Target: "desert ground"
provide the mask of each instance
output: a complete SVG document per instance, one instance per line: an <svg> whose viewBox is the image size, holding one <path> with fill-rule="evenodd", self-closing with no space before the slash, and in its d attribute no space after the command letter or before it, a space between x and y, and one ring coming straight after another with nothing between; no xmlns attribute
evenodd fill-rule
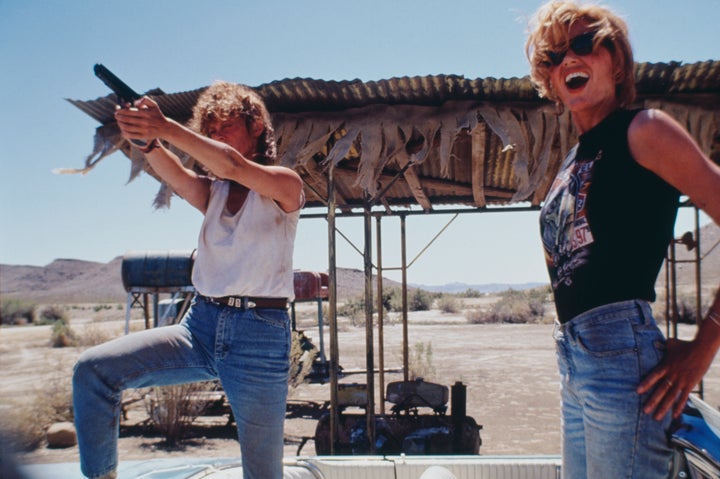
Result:
<svg viewBox="0 0 720 479"><path fill-rule="evenodd" d="M448 314L432 310L411 313L409 320L409 344L411 349L420 344L432 347L432 355L427 360L427 380L449 386L460 380L467 388L467 414L482 426L480 453L484 455L515 455L560 454L559 383L556 373L552 335L553 326L549 324L469 324L463 313ZM0 331L0 418L32 413L32 408L50 389L68 391L72 365L83 347L53 348L48 347L51 330L49 326L3 326ZM158 435L148 435L142 425L147 416L140 401L130 409L127 420L123 422L119 444L121 460L151 459L184 455L199 457L234 457L240 455L233 426L225 426L227 417L201 418L190 439L177 448L167 449ZM70 326L81 335L123 335L124 312L114 309L97 312L89 309L71 310ZM339 363L346 372L365 368L365 328L339 321ZM308 415L296 414L286 422L286 456L296 456L303 439L314 437L316 420ZM384 329L385 368L394 369L401 367L402 326L396 313L387 318ZM28 463L78 462L78 448L52 449L42 446L35 450L18 453L18 462ZM329 384L303 384L290 392L291 404L321 404L330 399ZM720 406L720 359L716 359L704 382L704 399L714 406ZM318 345L318 330L309 304L310 310L299 316L298 326ZM315 455L314 444L311 438L303 444L300 455ZM365 382L365 374L349 374L341 382ZM694 327L680 325L680 337L689 338L694 334ZM386 373L385 382L401 380L402 374ZM132 320L132 329L143 328L142 321L136 318ZM378 351L376 329L374 350ZM325 345L329 344L326 327Z"/></svg>

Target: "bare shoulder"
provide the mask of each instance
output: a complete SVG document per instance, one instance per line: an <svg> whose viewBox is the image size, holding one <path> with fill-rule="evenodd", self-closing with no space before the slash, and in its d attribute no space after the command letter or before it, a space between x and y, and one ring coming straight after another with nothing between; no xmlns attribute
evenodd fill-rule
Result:
<svg viewBox="0 0 720 479"><path fill-rule="evenodd" d="M682 193L690 197L693 203L712 217L720 225L720 167L712 161L683 126L668 114L659 110L645 110L638 113L631 123L628 132L628 142L631 154L637 163L655 173Z"/></svg>
<svg viewBox="0 0 720 479"><path fill-rule="evenodd" d="M631 152L636 161L646 168L656 171L660 166L677 157L678 153L696 150L695 142L686 130L671 116L667 113L657 109L648 109L638 112L630 124L628 131L628 141Z"/></svg>
<svg viewBox="0 0 720 479"><path fill-rule="evenodd" d="M628 132L628 138L631 143L650 141L654 142L658 140L657 134L671 134L686 133L682 127L674 118L664 111L656 109L646 109L639 111L630 124Z"/></svg>

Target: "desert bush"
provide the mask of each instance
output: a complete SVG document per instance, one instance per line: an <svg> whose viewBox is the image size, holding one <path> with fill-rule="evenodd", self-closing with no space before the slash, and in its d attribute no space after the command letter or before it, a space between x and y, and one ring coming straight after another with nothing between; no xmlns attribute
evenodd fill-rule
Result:
<svg viewBox="0 0 720 479"><path fill-rule="evenodd" d="M479 298L484 296L484 293L472 288L469 288L464 292L460 294L460 296L468 298Z"/></svg>
<svg viewBox="0 0 720 479"><path fill-rule="evenodd" d="M540 323L546 320L545 315L545 310L548 299L549 292L547 287L543 287L524 291L510 290L502 294L500 299L492 305L489 310L476 309L466 313L466 318L470 323L477 324L502 323L518 324L519 323Z"/></svg>
<svg viewBox="0 0 720 479"><path fill-rule="evenodd" d="M35 320L35 324L40 325L54 325L57 321L61 321L67 324L68 318L66 311L62 308L58 306L51 305L43 308L36 314Z"/></svg>
<svg viewBox="0 0 720 479"><path fill-rule="evenodd" d="M37 390L37 404L49 407L49 415L47 426L55 422L72 422L73 418L72 403L72 382L67 373L72 370L72 366L62 361L58 361L55 366L55 370L52 376L48 380L44 382L42 388Z"/></svg>
<svg viewBox="0 0 720 479"><path fill-rule="evenodd" d="M37 403L31 399L20 404L12 405L12 413L0 415L0 431L2 431L4 441L6 441L5 447L18 452L35 450L42 445L45 438L45 433L50 423L48 421L51 414L51 408L46 404L42 402Z"/></svg>
<svg viewBox="0 0 720 479"><path fill-rule="evenodd" d="M427 311L431 309L433 298L432 294L424 290L416 289L410 296L408 300L408 309L411 311Z"/></svg>
<svg viewBox="0 0 720 479"><path fill-rule="evenodd" d="M51 334L50 345L55 348L77 346L78 344L78 336L65 320L57 320L53 325Z"/></svg>
<svg viewBox="0 0 720 479"><path fill-rule="evenodd" d="M32 322L34 316L33 315L36 305L35 303L15 298L11 298L9 299L4 299L0 301L0 324L12 325L19 324L26 324Z"/></svg>
<svg viewBox="0 0 720 479"><path fill-rule="evenodd" d="M420 342L415 344L410 353L408 368L410 380L421 378L427 380L433 380L436 372L433 362L432 342L424 343Z"/></svg>
<svg viewBox="0 0 720 479"><path fill-rule="evenodd" d="M469 324L487 324L491 322L489 312L484 310L480 308L474 308L465 312L465 317Z"/></svg>
<svg viewBox="0 0 720 479"><path fill-rule="evenodd" d="M461 310L463 305L461 301L455 296L447 295L443 294L437 301L437 305L438 309L444 313L457 313Z"/></svg>
<svg viewBox="0 0 720 479"><path fill-rule="evenodd" d="M94 323L86 326L81 334L77 339L77 346L89 347L102 344L116 337L116 335L104 328Z"/></svg>
<svg viewBox="0 0 720 479"><path fill-rule="evenodd" d="M383 288L383 305L387 311L393 311L397 312L402 311L402 289L395 287L391 288Z"/></svg>
<svg viewBox="0 0 720 479"><path fill-rule="evenodd" d="M198 416L202 414L209 404L198 397L203 392L215 390L217 386L215 382L197 382L184 384L158 387L153 387L145 397L146 410L152 423L164 438L168 446L177 446L184 438L188 429Z"/></svg>
<svg viewBox="0 0 720 479"><path fill-rule="evenodd" d="M354 327L364 325L365 315L365 302L364 293L353 298L348 299L342 306L338 307L338 314L350 318ZM408 311L426 311L431 309L434 299L442 296L439 294L434 294L424 290L416 289L409 292L408 297ZM396 312L402 311L402 292L400 288L389 288L383 290L382 304L385 312L395 311ZM377 313L377 303L373 300L373 313Z"/></svg>
<svg viewBox="0 0 720 479"><path fill-rule="evenodd" d="M0 416L0 429L3 433L6 446L16 451L31 451L41 446L45 440L45 434L49 426L55 422L72 421L72 394L71 385L66 373L68 366L58 362L56 366L57 371L48 380L43 382L42 387L37 389L26 397L22 402L9 406L13 413Z"/></svg>
<svg viewBox="0 0 720 479"><path fill-rule="evenodd" d="M365 303L364 296L360 295L353 298L348 299L343 305L338 307L338 315L347 316L351 321L352 325L356 327L364 325L365 321Z"/></svg>

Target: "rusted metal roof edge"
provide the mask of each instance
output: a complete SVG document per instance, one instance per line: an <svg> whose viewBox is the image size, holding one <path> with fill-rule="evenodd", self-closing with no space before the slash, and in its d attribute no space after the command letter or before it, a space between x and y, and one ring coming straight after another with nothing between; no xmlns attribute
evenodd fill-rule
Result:
<svg viewBox="0 0 720 479"><path fill-rule="evenodd" d="M547 102L538 96L528 76L520 78L486 78L468 79L460 75L432 75L428 76L400 77L374 81L348 80L341 81L300 78L279 80L253 87L265 100L271 112L339 111L376 104L408 104L434 106L450 101L470 100L496 102ZM658 63L637 63L635 67L638 97L652 97L660 95L720 94L720 61L710 60L686 65L680 62ZM165 113L179 121L187 120L198 96L206 87L195 90L166 94L157 89L147 92L157 99ZM113 122L114 94L92 100L67 100L102 124Z"/></svg>

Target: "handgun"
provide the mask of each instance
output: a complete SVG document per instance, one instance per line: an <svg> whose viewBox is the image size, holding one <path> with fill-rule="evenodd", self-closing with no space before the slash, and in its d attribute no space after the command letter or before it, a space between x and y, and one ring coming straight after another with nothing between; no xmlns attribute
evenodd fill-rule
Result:
<svg viewBox="0 0 720 479"><path fill-rule="evenodd" d="M142 97L103 65L98 63L94 65L94 72L97 77L117 95L119 106L124 106L129 103L131 104L136 100Z"/></svg>
<svg viewBox="0 0 720 479"><path fill-rule="evenodd" d="M122 108L129 104L132 105L134 101L141 98L141 96L103 65L98 63L94 65L94 72L97 77L116 94L118 103ZM146 146L148 142L141 140L129 140L134 144L142 148Z"/></svg>

